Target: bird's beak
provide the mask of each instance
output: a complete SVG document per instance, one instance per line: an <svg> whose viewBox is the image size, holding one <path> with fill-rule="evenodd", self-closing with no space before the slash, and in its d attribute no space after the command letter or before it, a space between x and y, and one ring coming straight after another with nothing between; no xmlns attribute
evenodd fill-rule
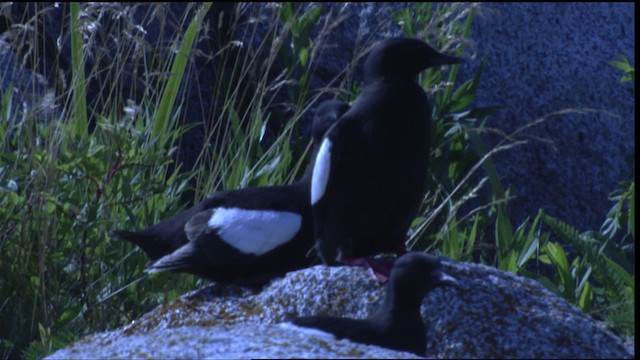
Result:
<svg viewBox="0 0 640 360"><path fill-rule="evenodd" d="M461 58L440 53L436 56L429 58L430 66L435 66L451 64L457 64L465 62L465 60Z"/></svg>
<svg viewBox="0 0 640 360"><path fill-rule="evenodd" d="M460 289L461 287L458 281L453 277L444 272L440 272L440 274L435 283L439 286L449 286L454 287Z"/></svg>

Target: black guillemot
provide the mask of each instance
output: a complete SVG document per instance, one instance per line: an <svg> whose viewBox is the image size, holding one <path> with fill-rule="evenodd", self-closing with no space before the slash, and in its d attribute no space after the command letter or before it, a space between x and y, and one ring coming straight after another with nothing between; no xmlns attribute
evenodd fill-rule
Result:
<svg viewBox="0 0 640 360"><path fill-rule="evenodd" d="M440 260L435 257L419 252L408 252L396 260L393 266L382 305L373 315L365 319L356 319L321 316L300 317L292 319L291 323L298 326L317 329L332 334L339 339L345 338L355 342L376 345L397 350L412 352L420 356L424 356L426 349L426 330L420 312L420 308L424 297L432 290L438 287L449 286L459 287L457 280L444 272Z"/></svg>
<svg viewBox="0 0 640 360"><path fill-rule="evenodd" d="M372 50L364 64L364 81L362 91L351 108L326 134L320 147L313 171L311 194L317 251L325 264L333 264L337 261L349 263L356 258L365 258L381 253L403 254L406 250L405 243L407 232L418 211L425 192L430 146L431 108L426 93L415 80L420 72L432 66L460 63L462 59L440 53L421 40L409 38L392 38L383 41Z"/></svg>
<svg viewBox="0 0 640 360"><path fill-rule="evenodd" d="M152 262L148 268L148 272L172 271L189 273L219 282L229 282L249 286L259 286L275 276L310 265L312 260L306 255L313 246L313 231L311 209L309 201L312 166L323 135L349 108L348 104L334 99L321 104L316 111L312 124L312 133L314 148L309 166L301 179L290 185L249 188L216 192L195 206L139 232L115 230L112 235L136 244L146 252Z"/></svg>

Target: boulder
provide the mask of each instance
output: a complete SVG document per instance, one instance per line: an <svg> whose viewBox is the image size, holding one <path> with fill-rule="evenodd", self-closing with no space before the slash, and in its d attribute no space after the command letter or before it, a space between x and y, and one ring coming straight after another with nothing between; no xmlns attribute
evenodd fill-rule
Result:
<svg viewBox="0 0 640 360"><path fill-rule="evenodd" d="M167 358L223 357L231 358L282 357L416 357L412 354L338 339L321 331L298 328L286 322L290 317L319 314L357 318L365 318L380 305L384 288L362 267L326 267L320 265L287 274L285 278L273 280L260 293L233 286L213 285L185 295L173 302L161 306L123 328L86 337L51 355L49 359L74 358L126 358L130 357ZM446 358L632 358L634 352L601 324L532 280L483 265L443 261L445 271L459 280L462 289L444 288L434 290L423 301L422 314L427 327L427 357Z"/></svg>
<svg viewBox="0 0 640 360"><path fill-rule="evenodd" d="M545 122L526 131L530 143L498 154L494 160L503 185L511 188L517 197L509 208L509 214L514 224L519 224L527 217L534 217L538 208L544 208L546 213L570 224L581 231L599 229L613 203L608 200L608 194L615 189L619 181L634 179L635 129L635 92L633 82L619 83L624 73L609 64L620 52L634 67L635 29L635 12L633 3L503 3L482 3L469 33L476 46L477 56L460 69L459 79L466 79L478 66L483 55L488 54L477 94L476 105L481 107L500 105L506 107L488 119L486 126L508 134L545 115L567 109L574 111L562 115L549 117ZM489 140L490 146L503 138L499 136ZM551 140L552 144L535 139Z"/></svg>

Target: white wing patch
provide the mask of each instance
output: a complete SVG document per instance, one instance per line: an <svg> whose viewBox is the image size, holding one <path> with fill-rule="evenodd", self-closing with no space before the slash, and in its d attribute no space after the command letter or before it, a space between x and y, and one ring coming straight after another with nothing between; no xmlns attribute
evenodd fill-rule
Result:
<svg viewBox="0 0 640 360"><path fill-rule="evenodd" d="M322 143L315 162L313 170L311 188L311 204L313 205L322 198L325 192L329 176L331 161L331 153L332 143L329 139L325 137Z"/></svg>
<svg viewBox="0 0 640 360"><path fill-rule="evenodd" d="M209 227L214 228L221 239L233 247L244 253L258 255L264 254L292 239L300 229L302 219L301 215L291 212L267 210L250 210L238 208L216 208L208 222Z"/></svg>

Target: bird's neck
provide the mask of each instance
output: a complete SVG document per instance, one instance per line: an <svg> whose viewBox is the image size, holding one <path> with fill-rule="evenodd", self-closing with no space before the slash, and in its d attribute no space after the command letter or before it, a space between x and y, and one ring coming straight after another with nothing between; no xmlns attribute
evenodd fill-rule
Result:
<svg viewBox="0 0 640 360"><path fill-rule="evenodd" d="M302 176L298 181L298 183L310 183L312 179L313 172L315 161L316 153L313 153L311 158Z"/></svg>
<svg viewBox="0 0 640 360"><path fill-rule="evenodd" d="M422 297L412 296L407 296L401 297L397 296L393 296L395 288L389 282L383 303L377 313L378 314L386 314L390 315L394 318L405 317L420 317L420 308L422 301Z"/></svg>
<svg viewBox="0 0 640 360"><path fill-rule="evenodd" d="M297 182L298 183L310 183L312 179L313 170L313 166L308 166L302 176Z"/></svg>
<svg viewBox="0 0 640 360"><path fill-rule="evenodd" d="M403 82L410 83L417 83L418 78L417 74L416 76L406 75L407 76L387 75L380 74L374 75L373 74L364 78L363 84L363 88L369 85L377 82L382 83L396 82L405 83Z"/></svg>
<svg viewBox="0 0 640 360"><path fill-rule="evenodd" d="M309 162L302 176L297 182L298 183L310 183L312 179L313 170L318 151L319 151L319 144L315 144L312 146L314 146L311 154Z"/></svg>

